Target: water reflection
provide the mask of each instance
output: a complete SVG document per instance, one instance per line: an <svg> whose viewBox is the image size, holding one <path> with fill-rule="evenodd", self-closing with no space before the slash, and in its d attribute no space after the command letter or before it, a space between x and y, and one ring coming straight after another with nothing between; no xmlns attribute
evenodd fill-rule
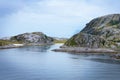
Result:
<svg viewBox="0 0 120 80"><path fill-rule="evenodd" d="M52 45L47 45L49 46L43 45L45 46L27 46L20 48L18 48L18 50L23 51L36 52L47 52L47 50L51 48Z"/></svg>
<svg viewBox="0 0 120 80"><path fill-rule="evenodd" d="M88 55L87 53L87 56L83 54L73 54L61 52L52 52L51 49L57 48L61 45L58 44L57 45L43 46L29 46L20 48L8 49L4 50L0 50L0 80L119 80L120 78L120 65L116 65L116 64L120 64L113 61L106 55ZM111 64L108 64L109 63Z"/></svg>
<svg viewBox="0 0 120 80"><path fill-rule="evenodd" d="M120 66L120 60L115 60L117 59L112 58L112 54L105 54L107 53L99 54L93 54L89 53L91 54L87 53L75 54L71 53L73 54L69 53L73 56L69 58L74 59L79 59L90 60L96 62L104 63L113 64L119 64Z"/></svg>
<svg viewBox="0 0 120 80"><path fill-rule="evenodd" d="M95 58L90 58L92 59L88 59L90 60L103 63L114 64L119 64L120 66L120 61L119 60L111 59L107 59Z"/></svg>

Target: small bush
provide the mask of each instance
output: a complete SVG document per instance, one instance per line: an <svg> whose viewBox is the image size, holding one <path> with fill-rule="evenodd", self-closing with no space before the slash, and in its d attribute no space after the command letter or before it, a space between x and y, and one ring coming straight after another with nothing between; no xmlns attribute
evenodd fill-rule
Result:
<svg viewBox="0 0 120 80"><path fill-rule="evenodd" d="M109 23L110 26L119 24L120 22L115 20L111 20Z"/></svg>

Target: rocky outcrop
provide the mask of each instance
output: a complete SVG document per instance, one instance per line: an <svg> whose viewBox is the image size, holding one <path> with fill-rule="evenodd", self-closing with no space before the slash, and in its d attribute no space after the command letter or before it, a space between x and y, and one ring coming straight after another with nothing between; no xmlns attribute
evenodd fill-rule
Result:
<svg viewBox="0 0 120 80"><path fill-rule="evenodd" d="M93 48L102 47L106 46L106 47L108 46L104 44L108 44L108 43L105 39L94 35L84 33L80 33L75 35L66 42L65 45L70 46L74 46L78 47L76 46L83 47L87 47L92 48L95 47Z"/></svg>
<svg viewBox="0 0 120 80"><path fill-rule="evenodd" d="M1 38L0 41L0 49L4 49L13 48L22 47L28 45L47 45L55 43L54 42L54 38L47 36L41 32L34 32L32 33L25 33L14 36L8 38L4 37L6 38Z"/></svg>
<svg viewBox="0 0 120 80"><path fill-rule="evenodd" d="M26 33L18 35L11 37L11 39L10 40L14 42L15 41L20 42L18 43L23 43L29 45L35 45L48 44L53 44L51 43L55 40L51 37L49 37L44 34L41 32L34 32L32 33Z"/></svg>
<svg viewBox="0 0 120 80"><path fill-rule="evenodd" d="M59 49L54 49L51 51L60 52L65 52L78 53L91 53L95 54L98 53L96 54L103 53L119 53L116 51L111 49L105 48L93 48L79 47L64 47L63 49L63 47Z"/></svg>
<svg viewBox="0 0 120 80"><path fill-rule="evenodd" d="M96 18L92 20L87 24L86 25L86 26L80 33L76 34L67 41L64 45L65 46L70 46L83 47L98 48L119 48L120 46L120 14L110 14L112 15L108 15Z"/></svg>

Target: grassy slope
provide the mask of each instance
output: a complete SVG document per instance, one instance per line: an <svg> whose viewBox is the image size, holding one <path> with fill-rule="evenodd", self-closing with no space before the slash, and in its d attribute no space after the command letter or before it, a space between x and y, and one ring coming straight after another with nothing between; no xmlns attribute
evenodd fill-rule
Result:
<svg viewBox="0 0 120 80"><path fill-rule="evenodd" d="M16 44L20 42L13 42L8 40L0 40L0 46L3 46L11 44L15 44L16 43Z"/></svg>

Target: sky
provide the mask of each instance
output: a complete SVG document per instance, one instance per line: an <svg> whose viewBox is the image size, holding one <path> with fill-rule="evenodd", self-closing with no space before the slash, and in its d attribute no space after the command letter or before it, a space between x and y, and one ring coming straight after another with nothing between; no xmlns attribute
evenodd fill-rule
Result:
<svg viewBox="0 0 120 80"><path fill-rule="evenodd" d="M42 32L49 36L56 37L64 37L68 38L77 33L81 31L89 21L97 17L103 16L104 15L120 13L120 9L119 4L120 4L120 0L0 0L0 37L6 37L15 35L28 32Z"/></svg>

